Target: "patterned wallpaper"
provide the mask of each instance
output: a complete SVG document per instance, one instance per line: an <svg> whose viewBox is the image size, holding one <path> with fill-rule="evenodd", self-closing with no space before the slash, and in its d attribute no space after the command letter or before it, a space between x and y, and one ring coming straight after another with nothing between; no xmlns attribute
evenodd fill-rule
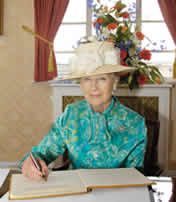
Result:
<svg viewBox="0 0 176 202"><path fill-rule="evenodd" d="M31 147L39 142L41 139L48 131L51 126L52 121L52 104L50 99L51 91L50 87L46 84L41 83L37 84L32 83L33 81L34 59L34 40L32 36L22 30L21 26L24 24L32 28L33 28L33 1L25 0L5 0L4 3L5 8L4 11L4 32L3 36L0 36L0 161L18 161L26 152L30 151Z"/></svg>

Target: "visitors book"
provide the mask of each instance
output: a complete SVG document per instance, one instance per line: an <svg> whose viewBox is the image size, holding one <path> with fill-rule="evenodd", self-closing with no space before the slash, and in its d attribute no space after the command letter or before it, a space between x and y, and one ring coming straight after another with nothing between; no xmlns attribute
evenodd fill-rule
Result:
<svg viewBox="0 0 176 202"><path fill-rule="evenodd" d="M92 189L103 188L135 187L140 186L145 186L153 184L153 182L139 172L134 168L115 168L111 169L83 169L51 172L49 173L47 181L42 180L40 181L36 181L26 178L21 174L13 174L11 177L10 187L9 194L9 200L38 198L62 196L69 195L87 193L91 191Z"/></svg>

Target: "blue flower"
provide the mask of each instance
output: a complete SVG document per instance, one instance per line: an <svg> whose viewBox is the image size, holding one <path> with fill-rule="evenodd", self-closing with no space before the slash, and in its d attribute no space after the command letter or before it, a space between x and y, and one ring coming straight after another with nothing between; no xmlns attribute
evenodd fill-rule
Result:
<svg viewBox="0 0 176 202"><path fill-rule="evenodd" d="M130 8L129 7L128 12L133 11L133 10L134 9Z"/></svg>
<svg viewBox="0 0 176 202"><path fill-rule="evenodd" d="M160 45L161 50L165 49L164 48L164 46L162 45Z"/></svg>
<svg viewBox="0 0 176 202"><path fill-rule="evenodd" d="M134 9L135 7L136 9L136 3L133 2L132 4Z"/></svg>
<svg viewBox="0 0 176 202"><path fill-rule="evenodd" d="M157 52L156 49L152 49L151 52Z"/></svg>
<svg viewBox="0 0 176 202"><path fill-rule="evenodd" d="M98 41L104 41L104 37L100 37L102 38L98 39Z"/></svg>
<svg viewBox="0 0 176 202"><path fill-rule="evenodd" d="M139 47L138 46L138 50L140 53L142 49Z"/></svg>
<svg viewBox="0 0 176 202"><path fill-rule="evenodd" d="M128 41L127 42L126 47L128 48L132 45L132 41L130 40Z"/></svg>
<svg viewBox="0 0 176 202"><path fill-rule="evenodd" d="M121 41L119 43L119 48L122 49L124 48L124 43L125 42Z"/></svg>
<svg viewBox="0 0 176 202"><path fill-rule="evenodd" d="M96 23L95 26L96 33L98 36L99 32L100 24L98 23Z"/></svg>
<svg viewBox="0 0 176 202"><path fill-rule="evenodd" d="M89 4L91 4L95 1L93 0L87 0L88 5Z"/></svg>
<svg viewBox="0 0 176 202"><path fill-rule="evenodd" d="M87 5L90 10L92 7L93 1L95 0L87 0Z"/></svg>

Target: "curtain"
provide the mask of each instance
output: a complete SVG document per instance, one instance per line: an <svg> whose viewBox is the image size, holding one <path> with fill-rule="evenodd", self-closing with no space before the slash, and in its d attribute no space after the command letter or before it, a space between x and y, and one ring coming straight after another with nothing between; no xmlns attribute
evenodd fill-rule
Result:
<svg viewBox="0 0 176 202"><path fill-rule="evenodd" d="M34 0L34 14L35 32L39 35L52 43L56 34L61 23L68 4L70 0ZM57 71L56 60L53 49L52 50L52 61L54 68L53 72L48 72L48 68L50 49L49 44L44 41L38 38L35 38L35 63L34 80L37 81L47 81L52 79L57 76Z"/></svg>
<svg viewBox="0 0 176 202"><path fill-rule="evenodd" d="M175 44L176 46L176 25L175 21L176 17L176 0L158 0L158 1L160 8L161 11L166 24L167 24L169 31L170 32L172 37Z"/></svg>

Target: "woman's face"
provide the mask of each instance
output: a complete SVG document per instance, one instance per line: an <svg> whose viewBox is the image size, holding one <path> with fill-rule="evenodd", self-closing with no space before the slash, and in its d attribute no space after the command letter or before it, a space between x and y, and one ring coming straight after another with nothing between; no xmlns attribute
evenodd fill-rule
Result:
<svg viewBox="0 0 176 202"><path fill-rule="evenodd" d="M85 96L85 98L87 101L92 107L94 111L97 111L102 112L108 107L111 102L112 91L113 89L113 85L115 81L115 78L113 74L103 74L99 75L81 78L80 83L80 84Z"/></svg>

